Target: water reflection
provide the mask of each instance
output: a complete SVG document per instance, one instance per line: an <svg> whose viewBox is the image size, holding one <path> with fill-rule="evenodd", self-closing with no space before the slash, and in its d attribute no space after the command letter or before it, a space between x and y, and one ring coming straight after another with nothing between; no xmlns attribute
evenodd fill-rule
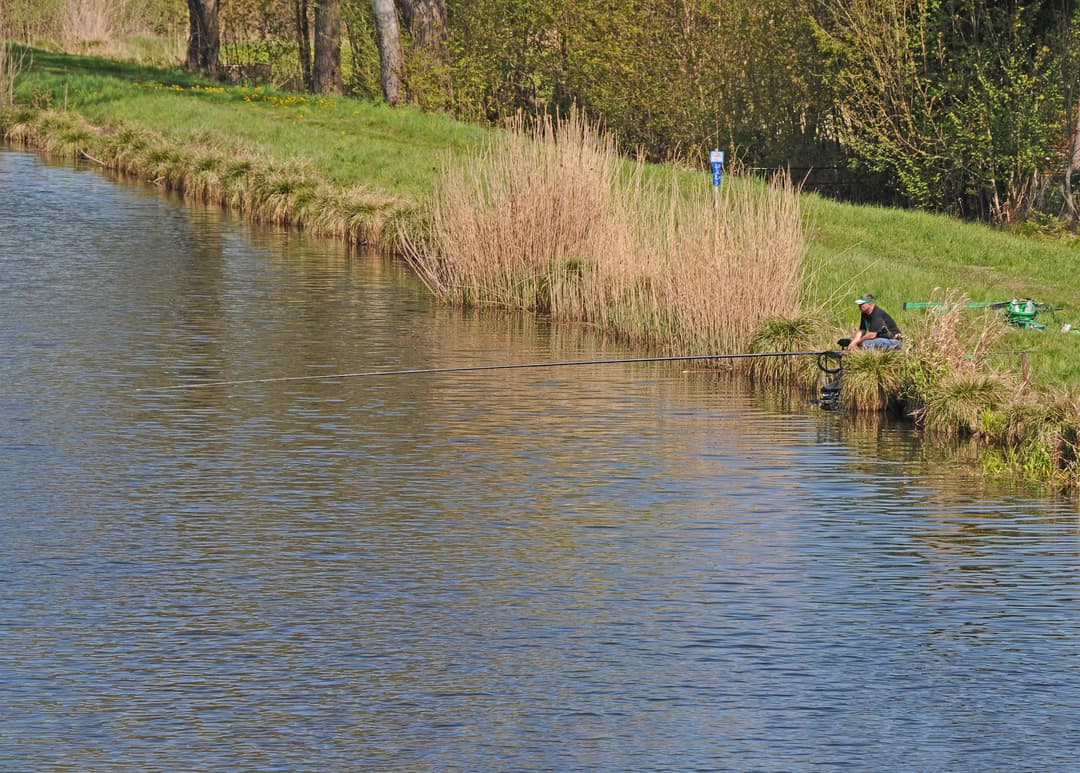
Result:
<svg viewBox="0 0 1080 773"><path fill-rule="evenodd" d="M114 186L94 173L44 165L26 154L0 153L0 212L12 236L0 241L0 332L5 371L0 428L0 572L4 577L0 760L9 769L798 770L812 768L988 769L1068 766L1076 753L1078 523L1069 502L976 481L927 454L908 426L848 421L808 405L744 391L739 384L661 364L241 385L172 392L135 391L163 383L633 355L583 329L553 329L536 319L437 309L399 263L286 233L247 228L216 210L188 209L154 191Z"/></svg>

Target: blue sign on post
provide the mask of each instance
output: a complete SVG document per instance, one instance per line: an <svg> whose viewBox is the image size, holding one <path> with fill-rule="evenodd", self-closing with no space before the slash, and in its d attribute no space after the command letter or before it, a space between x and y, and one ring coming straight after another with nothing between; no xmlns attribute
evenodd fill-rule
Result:
<svg viewBox="0 0 1080 773"><path fill-rule="evenodd" d="M712 185L718 188L721 185L724 161L724 151L714 150L710 152L710 163L712 171Z"/></svg>

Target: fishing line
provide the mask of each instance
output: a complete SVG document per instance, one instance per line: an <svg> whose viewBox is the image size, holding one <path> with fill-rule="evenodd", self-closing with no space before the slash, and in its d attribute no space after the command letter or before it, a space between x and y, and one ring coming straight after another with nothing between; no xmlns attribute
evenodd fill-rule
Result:
<svg viewBox="0 0 1080 773"><path fill-rule="evenodd" d="M138 388L136 392L185 390L242 385L347 379L351 378L378 377L524 369L655 362L673 362L703 360L727 360L772 357L819 356L826 352L819 351L778 352L651 357L616 359L602 359L464 366L436 368L389 370L252 379L217 381Z"/></svg>

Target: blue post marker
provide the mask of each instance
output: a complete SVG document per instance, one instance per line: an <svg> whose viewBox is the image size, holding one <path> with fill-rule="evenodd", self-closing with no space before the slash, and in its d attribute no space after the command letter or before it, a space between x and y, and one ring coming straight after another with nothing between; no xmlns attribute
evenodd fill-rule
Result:
<svg viewBox="0 0 1080 773"><path fill-rule="evenodd" d="M712 150L709 157L712 173L712 183L715 188L721 187L724 162L724 151L716 150Z"/></svg>

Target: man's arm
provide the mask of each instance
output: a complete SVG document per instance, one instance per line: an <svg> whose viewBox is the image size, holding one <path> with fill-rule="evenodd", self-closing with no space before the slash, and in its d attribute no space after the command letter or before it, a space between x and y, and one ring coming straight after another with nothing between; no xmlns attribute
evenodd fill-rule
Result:
<svg viewBox="0 0 1080 773"><path fill-rule="evenodd" d="M852 350L858 348L862 341L876 337L876 333L860 329L855 334L846 349Z"/></svg>

